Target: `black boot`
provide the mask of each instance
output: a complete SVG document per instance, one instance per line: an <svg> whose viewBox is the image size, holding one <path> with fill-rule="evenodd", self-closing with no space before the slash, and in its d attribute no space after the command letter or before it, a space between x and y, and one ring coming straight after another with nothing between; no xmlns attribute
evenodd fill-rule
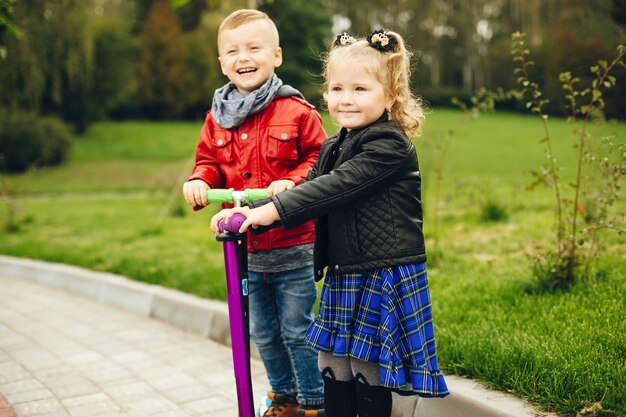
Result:
<svg viewBox="0 0 626 417"><path fill-rule="evenodd" d="M357 401L358 417L390 417L392 408L392 397L391 392L388 388L378 385L374 386L370 385L362 374L357 373L356 378Z"/></svg>
<svg viewBox="0 0 626 417"><path fill-rule="evenodd" d="M324 384L325 417L357 417L356 383L354 380L346 381L337 381L331 368L326 367L322 372Z"/></svg>

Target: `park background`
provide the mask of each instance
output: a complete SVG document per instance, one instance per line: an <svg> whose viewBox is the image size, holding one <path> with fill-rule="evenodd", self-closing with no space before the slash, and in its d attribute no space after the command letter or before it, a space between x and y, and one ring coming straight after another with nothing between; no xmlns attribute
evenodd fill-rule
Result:
<svg viewBox="0 0 626 417"><path fill-rule="evenodd" d="M225 82L218 65L215 41L218 23L235 8L252 7L266 11L278 24L285 61L276 73L286 82L300 89L321 111L328 134L337 130L323 110L319 60L336 33L345 30L359 36L381 26L401 32L414 52L413 87L429 106L423 134L415 139L424 178L425 226L438 346L443 369L523 397L540 407L567 416L626 416L626 355L625 204L619 192L623 184L626 104L626 69L610 65L625 41L626 2L619 0L580 1L496 0L331 1L321 0L229 1L201 0L0 0L0 253L66 263L119 274L214 299L225 299L221 249L207 227L215 206L194 215L182 202L181 187L191 169L198 135L214 90ZM573 237L578 249L575 275L563 281L553 257L561 255L556 214L560 208L580 218ZM520 62L511 51L522 40L528 73L515 72ZM601 84L591 66L612 69ZM565 71L581 79L576 83L559 75ZM524 32L524 38L511 39L514 32ZM590 98L594 109L580 107ZM523 98L505 92L525 91Z"/></svg>

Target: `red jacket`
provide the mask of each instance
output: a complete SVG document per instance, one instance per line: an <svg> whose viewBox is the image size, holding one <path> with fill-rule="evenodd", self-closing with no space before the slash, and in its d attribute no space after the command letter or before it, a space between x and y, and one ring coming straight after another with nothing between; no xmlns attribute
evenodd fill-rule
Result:
<svg viewBox="0 0 626 417"><path fill-rule="evenodd" d="M318 158L320 147L326 136L320 117L313 106L304 100L294 97L281 98L277 96L264 110L247 118L239 127L231 129L222 129L214 120L209 110L206 117L197 148L195 166L192 174L188 180L199 179L204 181L212 188L232 188L239 190L250 188L267 188L271 182L280 179L289 179L298 184L304 179ZM314 224L310 221L298 227L287 230L278 228L261 235L249 234L248 251L255 251L289 247L314 241Z"/></svg>

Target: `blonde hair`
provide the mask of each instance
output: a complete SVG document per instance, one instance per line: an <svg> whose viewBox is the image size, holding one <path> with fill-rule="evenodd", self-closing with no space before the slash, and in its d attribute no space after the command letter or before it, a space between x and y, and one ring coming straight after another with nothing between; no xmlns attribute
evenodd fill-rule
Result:
<svg viewBox="0 0 626 417"><path fill-rule="evenodd" d="M387 109L391 119L401 125L409 138L417 136L425 118L421 99L413 95L410 88L410 62L412 54L407 49L401 36L394 32L386 32L387 37L391 40L388 50L382 51L376 48L365 39L361 39L345 45L335 42L330 51L326 56L324 66L324 75L326 91L329 83L330 69L333 65L346 63L354 67L362 68L369 74L375 77L383 86L389 99L394 100L391 108Z"/></svg>
<svg viewBox="0 0 626 417"><path fill-rule="evenodd" d="M266 13L252 9L241 9L233 12L222 21L218 29L217 35L219 40L219 36L223 31L237 28L242 25L257 20L264 20L267 24L270 32L275 41L275 47L279 47L279 34L275 24Z"/></svg>

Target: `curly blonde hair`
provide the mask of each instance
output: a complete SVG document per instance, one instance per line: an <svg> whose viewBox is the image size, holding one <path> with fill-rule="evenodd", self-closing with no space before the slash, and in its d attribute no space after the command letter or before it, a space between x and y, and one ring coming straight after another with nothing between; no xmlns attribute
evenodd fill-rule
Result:
<svg viewBox="0 0 626 417"><path fill-rule="evenodd" d="M410 139L418 135L425 118L422 100L411 92L410 85L410 65L412 54L406 47L403 38L395 32L384 32L392 42L388 50L382 51L371 44L364 38L345 45L339 45L336 41L324 61L324 76L326 91L328 90L330 68L334 65L339 63L343 65L347 63L352 66L359 67L377 79L385 88L386 93L393 103L388 112L391 119L401 125Z"/></svg>

